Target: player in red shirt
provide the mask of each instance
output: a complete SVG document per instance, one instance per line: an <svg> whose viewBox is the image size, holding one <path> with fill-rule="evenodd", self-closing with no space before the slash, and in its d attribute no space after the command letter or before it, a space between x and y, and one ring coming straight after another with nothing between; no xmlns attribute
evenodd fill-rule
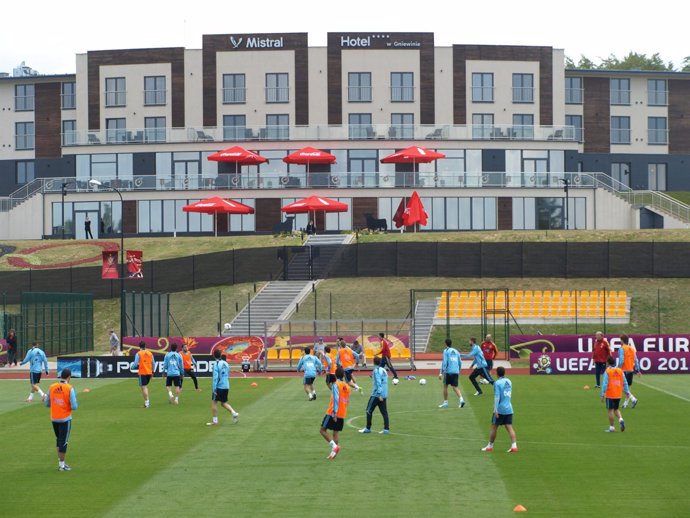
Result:
<svg viewBox="0 0 690 518"><path fill-rule="evenodd" d="M379 335L381 349L380 354L382 361L380 366L384 368L388 367L391 372L392 372L394 379L398 379L397 373L395 369L392 364L391 357L391 352L390 348L391 344L389 340L385 338L383 331Z"/></svg>
<svg viewBox="0 0 690 518"><path fill-rule="evenodd" d="M481 343L480 347L487 364L486 369L489 375L493 367L493 361L496 357L498 353L497 347L492 340L492 336L489 334L487 334L484 341ZM479 382L483 384L487 384L490 382L482 377Z"/></svg>
<svg viewBox="0 0 690 518"><path fill-rule="evenodd" d="M595 333L595 342L593 347L592 356L595 363L595 377L596 383L595 388L600 388L601 375L606 371L608 358L611 357L611 348L609 343L600 330Z"/></svg>

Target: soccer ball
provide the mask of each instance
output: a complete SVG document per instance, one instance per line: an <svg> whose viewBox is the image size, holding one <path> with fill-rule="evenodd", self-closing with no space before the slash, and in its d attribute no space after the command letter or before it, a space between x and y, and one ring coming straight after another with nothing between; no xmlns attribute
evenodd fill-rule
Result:
<svg viewBox="0 0 690 518"><path fill-rule="evenodd" d="M224 326L224 328L226 331L231 329L231 324L229 323L225 323Z"/></svg>
<svg viewBox="0 0 690 518"><path fill-rule="evenodd" d="M423 378L419 380L419 384L421 385L425 385L426 383L426 379Z"/></svg>
<svg viewBox="0 0 690 518"><path fill-rule="evenodd" d="M397 385L399 383L399 379L398 378L394 378L392 382L394 384L392 385Z"/></svg>

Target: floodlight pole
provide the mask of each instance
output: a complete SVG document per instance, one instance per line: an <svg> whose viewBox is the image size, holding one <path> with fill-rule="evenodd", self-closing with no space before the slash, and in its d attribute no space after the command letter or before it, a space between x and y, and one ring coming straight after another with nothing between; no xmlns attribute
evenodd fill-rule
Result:
<svg viewBox="0 0 690 518"><path fill-rule="evenodd" d="M570 179L564 178L559 180L564 184L564 191L566 196L565 217L565 229L569 231L569 193Z"/></svg>
<svg viewBox="0 0 690 518"><path fill-rule="evenodd" d="M66 182L62 182L61 187L61 194L62 198L61 207L62 214L61 235L61 239L64 240L65 238L65 197L67 193L66 190L68 183Z"/></svg>
<svg viewBox="0 0 690 518"><path fill-rule="evenodd" d="M124 245L124 201L121 191L117 188L111 185L112 186L104 187L117 193L121 202L121 220L120 243L120 270L119 274L120 284L120 350L122 352L124 336L126 331L125 304L125 268ZM89 183L93 188L103 186L102 182L92 178Z"/></svg>

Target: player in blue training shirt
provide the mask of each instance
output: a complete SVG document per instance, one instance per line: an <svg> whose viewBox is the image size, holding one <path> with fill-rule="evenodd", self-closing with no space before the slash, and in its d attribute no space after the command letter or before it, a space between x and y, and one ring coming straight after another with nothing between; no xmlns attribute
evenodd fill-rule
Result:
<svg viewBox="0 0 690 518"><path fill-rule="evenodd" d="M27 353L23 361L21 361L20 366L30 362L30 378L31 390L26 402L32 402L34 393L38 392L42 400L45 399L46 395L39 386L42 370L45 370L45 375L49 374L47 358L43 350L39 347L37 342L33 342L32 347Z"/></svg>
<svg viewBox="0 0 690 518"><path fill-rule="evenodd" d="M171 351L164 356L163 370L166 374L166 386L169 396L169 402L172 403L179 404L179 397L182 385L182 379L184 370L182 357L177 351L177 343L171 343ZM172 387L174 384L176 393L173 401Z"/></svg>
<svg viewBox="0 0 690 518"><path fill-rule="evenodd" d="M448 408L448 385L452 386L454 391L459 398L459 407L463 408L465 404L462 394L459 388L459 379L461 364L461 359L460 354L456 349L452 347L452 340L446 338L445 342L446 348L443 354L443 360L439 375L439 377L443 382L444 387L443 390L444 399L438 408Z"/></svg>
<svg viewBox="0 0 690 518"><path fill-rule="evenodd" d="M470 345L471 349L468 354L461 354L461 358L472 359L472 365L475 367L469 378L476 390L473 396L478 396L483 394L482 390L477 382L477 378L480 376L484 377L489 383L493 384L494 381L487 369L487 363L483 353L480 347L476 342L476 338L472 337L470 339Z"/></svg>
<svg viewBox="0 0 690 518"><path fill-rule="evenodd" d="M217 348L213 353L215 361L213 370L212 393L212 403L211 407L212 413L212 421L207 423L208 426L218 426L218 403L220 402L222 407L232 413L233 423L239 422L239 415L228 402L229 384L229 366L225 359L221 359L221 351Z"/></svg>
<svg viewBox="0 0 690 518"><path fill-rule="evenodd" d="M316 399L316 393L313 385L318 373L322 372L322 363L320 359L311 354L311 349L308 347L304 347L304 354L298 363L297 368L298 371L303 371L304 373L303 383L305 392L308 396L308 400L312 401Z"/></svg>
<svg viewBox="0 0 690 518"><path fill-rule="evenodd" d="M508 452L513 453L518 451L515 432L512 426L513 410L511 402L512 392L512 384L510 380L505 377L505 368L501 366L497 368L498 379L493 383L494 387L494 406L492 420L492 426L489 441L486 447L482 448L482 451L493 452L493 447L497 432L498 426L504 425L511 439L511 446Z"/></svg>
<svg viewBox="0 0 690 518"><path fill-rule="evenodd" d="M373 412L378 405L384 421L384 427L380 434L390 434L389 423L389 418L387 408L388 386L388 375L386 370L381 365L383 360L377 356L374 359L374 369L372 373L373 386L372 393L366 408L366 427L358 431L361 433L371 433L371 429Z"/></svg>

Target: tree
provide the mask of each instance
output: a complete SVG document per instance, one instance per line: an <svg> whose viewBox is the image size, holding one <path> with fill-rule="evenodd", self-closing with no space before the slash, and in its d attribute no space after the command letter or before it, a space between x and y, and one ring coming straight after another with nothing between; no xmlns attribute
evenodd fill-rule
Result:
<svg viewBox="0 0 690 518"><path fill-rule="evenodd" d="M690 72L690 56L686 56L683 60L682 64L681 65L681 71L686 72Z"/></svg>
<svg viewBox="0 0 690 518"><path fill-rule="evenodd" d="M638 70L661 71L674 71L674 66L672 62L665 63L658 52L649 57L645 54L636 53L632 51L621 60L613 54L602 60L598 66L585 56L582 55L576 66L571 58L566 58L566 66L569 68L588 69L611 70ZM690 55L683 62L683 71L690 71Z"/></svg>

